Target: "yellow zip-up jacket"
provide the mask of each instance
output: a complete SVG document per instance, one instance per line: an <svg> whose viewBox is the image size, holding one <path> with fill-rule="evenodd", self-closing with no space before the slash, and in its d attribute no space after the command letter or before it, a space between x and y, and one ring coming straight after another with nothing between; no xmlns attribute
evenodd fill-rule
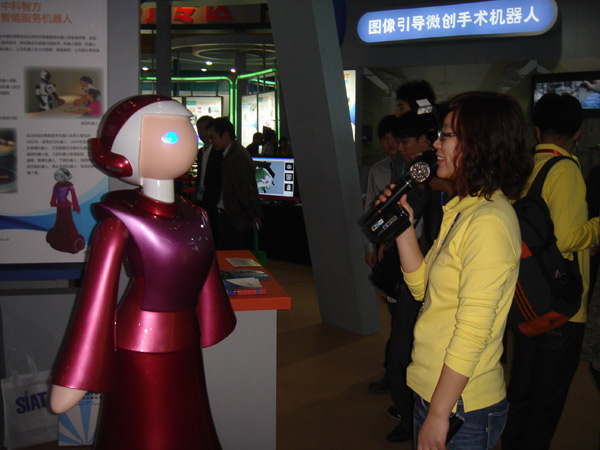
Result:
<svg viewBox="0 0 600 450"><path fill-rule="evenodd" d="M578 262L583 281L583 290L581 306L578 312L570 321L576 322L585 322L587 317L587 297L589 282L589 247L599 240L600 227L598 217L588 220L588 211L585 199L586 193L586 188L584 180L578 165L570 161L564 160L555 164L548 173L542 189L542 197L548 206L553 223L558 248L566 258L573 259L573 252L578 252ZM550 159L559 156L552 152L557 152L561 155L570 157L578 162L577 158L558 146L551 144L538 144L536 148L533 171L525 187L524 194L528 191L535 177L543 165Z"/></svg>
<svg viewBox="0 0 600 450"><path fill-rule="evenodd" d="M502 339L517 280L521 251L521 239L517 217L511 204L502 192L496 191L489 201L479 197L454 198L446 205L439 235L417 271L403 275L415 299L423 299L427 289L422 311L415 325L412 362L407 371L407 385L427 401L431 400L444 363L453 370L470 378L462 394L465 411L481 409L501 401L506 396L503 370L500 359L503 350Z"/></svg>

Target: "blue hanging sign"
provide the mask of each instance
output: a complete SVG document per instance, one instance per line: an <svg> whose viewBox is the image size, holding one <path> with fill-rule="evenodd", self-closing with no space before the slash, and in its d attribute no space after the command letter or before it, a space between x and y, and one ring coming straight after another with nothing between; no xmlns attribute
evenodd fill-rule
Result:
<svg viewBox="0 0 600 450"><path fill-rule="evenodd" d="M557 6L554 0L495 0L471 3L369 12L364 14L359 20L357 30L359 36L365 43L378 43L411 40L456 37L488 37L532 35L543 34L553 26L557 17Z"/></svg>

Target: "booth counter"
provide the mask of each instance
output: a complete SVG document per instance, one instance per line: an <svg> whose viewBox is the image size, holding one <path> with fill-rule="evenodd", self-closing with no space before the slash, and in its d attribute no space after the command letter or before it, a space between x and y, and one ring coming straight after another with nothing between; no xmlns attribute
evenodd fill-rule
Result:
<svg viewBox="0 0 600 450"><path fill-rule="evenodd" d="M220 343L203 351L207 384L213 417L223 449L266 450L276 448L276 390L277 352L277 310L291 308L291 298L264 267L248 267L260 269L268 275L269 279L260 281L266 290L266 294L229 296L237 316L237 324L233 333ZM238 258L256 260L250 251L216 251L220 270L228 270L235 269L227 259Z"/></svg>

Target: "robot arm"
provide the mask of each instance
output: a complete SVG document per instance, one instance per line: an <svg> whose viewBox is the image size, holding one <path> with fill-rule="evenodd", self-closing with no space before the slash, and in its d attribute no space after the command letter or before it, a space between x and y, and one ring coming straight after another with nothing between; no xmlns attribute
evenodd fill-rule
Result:
<svg viewBox="0 0 600 450"><path fill-rule="evenodd" d="M52 385L52 388L50 398L50 409L56 414L64 413L74 407L85 395L88 392L84 390L72 389L56 385Z"/></svg>
<svg viewBox="0 0 600 450"><path fill-rule="evenodd" d="M202 347L209 347L219 342L229 335L235 327L236 319L229 299L226 293L217 261L215 256L212 266L206 279L196 307L196 313L201 332L201 341Z"/></svg>
<svg viewBox="0 0 600 450"><path fill-rule="evenodd" d="M57 206L56 188L56 185L55 185L52 190L51 200L50 202L50 206L55 207Z"/></svg>
<svg viewBox="0 0 600 450"><path fill-rule="evenodd" d="M116 362L114 330L119 277L122 259L129 234L123 223L118 219L111 217L100 222L94 234L82 289L76 310L60 360L51 383L59 387L52 389L50 400L51 409L56 412L66 411L75 405L87 390L98 392L108 392L114 389L114 369Z"/></svg>
<svg viewBox="0 0 600 450"><path fill-rule="evenodd" d="M75 190L73 186L71 185L69 189L69 190L71 194L73 209L76 213L80 213L80 207L77 198Z"/></svg>

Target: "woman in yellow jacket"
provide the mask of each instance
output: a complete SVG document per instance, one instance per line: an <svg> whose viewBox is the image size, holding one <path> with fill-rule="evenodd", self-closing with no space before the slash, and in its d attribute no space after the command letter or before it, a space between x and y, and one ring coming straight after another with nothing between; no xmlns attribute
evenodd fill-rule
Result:
<svg viewBox="0 0 600 450"><path fill-rule="evenodd" d="M457 416L465 422L448 445L450 449L492 449L502 433L508 410L501 358L503 334L518 275L521 246L518 222L510 201L518 198L532 168L532 153L526 150L524 116L518 103L510 96L479 92L460 94L450 101L438 139L434 143L438 158L437 177L454 181L458 194L444 206L444 215L437 240L425 257L421 253L413 226L396 238L405 280L415 298L423 300L422 310L415 327L412 362L407 371L407 383L415 393L414 431L418 450L445 449L450 417ZM404 197L399 203L412 214Z"/></svg>
<svg viewBox="0 0 600 450"><path fill-rule="evenodd" d="M557 246L566 258L577 258L583 284L580 309L570 321L555 329L534 337L526 337L515 334L513 358L508 394L510 405L510 412L502 440L503 448L513 450L545 450L549 449L566 401L571 382L578 367L587 313L587 300L590 262L589 247L599 241L599 217L588 219L585 183L574 153L581 133L583 118L583 110L578 100L570 95L550 93L543 96L533 107L532 120L535 127L538 144L535 148L534 167L525 189L526 193L542 166L551 159L560 156L571 157L573 161L563 160L556 163L548 173L543 186L541 196L548 206L553 223Z"/></svg>

